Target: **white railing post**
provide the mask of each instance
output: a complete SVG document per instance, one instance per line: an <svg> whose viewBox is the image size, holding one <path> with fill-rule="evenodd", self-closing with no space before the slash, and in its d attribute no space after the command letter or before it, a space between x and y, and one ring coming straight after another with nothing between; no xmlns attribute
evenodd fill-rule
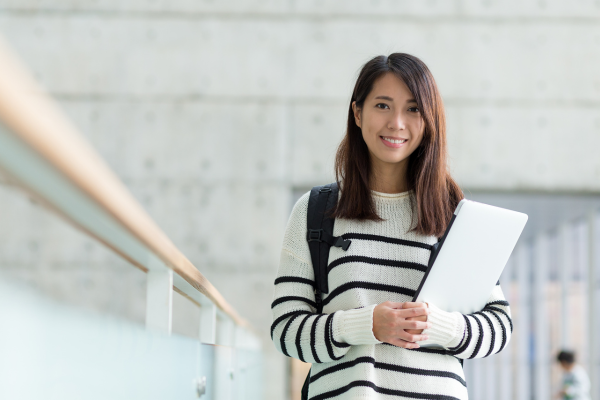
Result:
<svg viewBox="0 0 600 400"><path fill-rule="evenodd" d="M200 317L199 338L201 343L210 344L216 344L216 336L217 314L217 308L212 302L208 301L201 303L200 313Z"/></svg>
<svg viewBox="0 0 600 400"><path fill-rule="evenodd" d="M148 263L146 303L146 328L168 334L171 334L172 324L173 285L173 271L152 256Z"/></svg>
<svg viewBox="0 0 600 400"><path fill-rule="evenodd" d="M597 380L599 355L599 346L597 342L600 335L598 331L599 319L598 313L600 312L596 304L598 287L597 289L598 271L597 265L598 257L598 244L596 212L594 209L588 216L588 241L588 314L589 318L588 327L589 330L587 339L589 352L588 363L588 369L591 382L591 400L599 400L599 384Z"/></svg>

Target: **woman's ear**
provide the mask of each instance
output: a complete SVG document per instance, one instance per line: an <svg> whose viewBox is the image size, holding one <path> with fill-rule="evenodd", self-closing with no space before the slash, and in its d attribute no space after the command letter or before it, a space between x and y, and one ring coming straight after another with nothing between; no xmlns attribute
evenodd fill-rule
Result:
<svg viewBox="0 0 600 400"><path fill-rule="evenodd" d="M356 125L360 128L361 128L361 109L356 106L356 101L353 101L352 104L352 108L355 120Z"/></svg>

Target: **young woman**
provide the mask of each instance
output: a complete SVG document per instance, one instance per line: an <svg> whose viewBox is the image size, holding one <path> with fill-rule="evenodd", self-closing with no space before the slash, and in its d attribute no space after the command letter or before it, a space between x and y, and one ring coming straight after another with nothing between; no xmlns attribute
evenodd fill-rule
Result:
<svg viewBox="0 0 600 400"><path fill-rule="evenodd" d="M463 195L447 170L446 126L443 103L433 76L422 60L407 54L395 53L388 56L375 57L363 66L356 83L349 108L346 134L339 147L336 158L336 179L340 188L338 203L331 211L335 217L334 236L353 235L352 244L346 251L332 246L329 255L328 277L329 293L323 297L323 314L316 314L313 267L306 237L308 193L301 197L294 207L286 229L278 274L274 288L272 339L277 349L288 356L312 363L309 391L309 399L468 399L461 359L488 356L505 348L513 331L509 307L498 284L484 309L469 315L439 309L434 304L412 303L411 299L424 275L432 247L443 233ZM424 343L436 343L444 348L440 349L419 347Z"/></svg>

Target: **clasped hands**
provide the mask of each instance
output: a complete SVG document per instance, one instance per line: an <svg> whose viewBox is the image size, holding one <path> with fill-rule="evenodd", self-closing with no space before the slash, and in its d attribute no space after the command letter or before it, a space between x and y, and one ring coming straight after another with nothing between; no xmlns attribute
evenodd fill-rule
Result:
<svg viewBox="0 0 600 400"><path fill-rule="evenodd" d="M422 334L423 330L431 327L431 323L427 321L427 316L430 312L427 303L407 302L403 303L387 301L376 306L373 312L373 335L380 341L408 349L412 349L420 347L416 342L420 341L427 340L428 336Z"/></svg>

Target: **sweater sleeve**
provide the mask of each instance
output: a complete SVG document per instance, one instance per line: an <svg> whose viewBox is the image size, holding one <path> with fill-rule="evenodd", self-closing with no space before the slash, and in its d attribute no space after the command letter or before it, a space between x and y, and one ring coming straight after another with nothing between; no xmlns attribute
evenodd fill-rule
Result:
<svg viewBox="0 0 600 400"><path fill-rule="evenodd" d="M429 336L429 340L419 342L419 344L432 343L438 344L449 350L450 354L461 359L486 357L499 352L505 348L511 337L513 328L509 304L504 297L501 287L498 283L493 290L486 304L482 310L467 315L456 312L451 313L441 310L434 305L430 303L431 312L428 317L428 321L431 322L431 328L425 329L422 333Z"/></svg>
<svg viewBox="0 0 600 400"><path fill-rule="evenodd" d="M274 283L273 301L271 306L272 314L271 337L277 349L287 356L297 358L303 361L313 363L323 363L338 360L346 354L351 345L376 344L381 342L375 338L372 331L373 321L373 310L376 304L349 310L338 310L332 313L316 313L314 270L310 259L310 252L306 238L306 218L309 192L296 202L289 220L284 237L278 273Z"/></svg>

